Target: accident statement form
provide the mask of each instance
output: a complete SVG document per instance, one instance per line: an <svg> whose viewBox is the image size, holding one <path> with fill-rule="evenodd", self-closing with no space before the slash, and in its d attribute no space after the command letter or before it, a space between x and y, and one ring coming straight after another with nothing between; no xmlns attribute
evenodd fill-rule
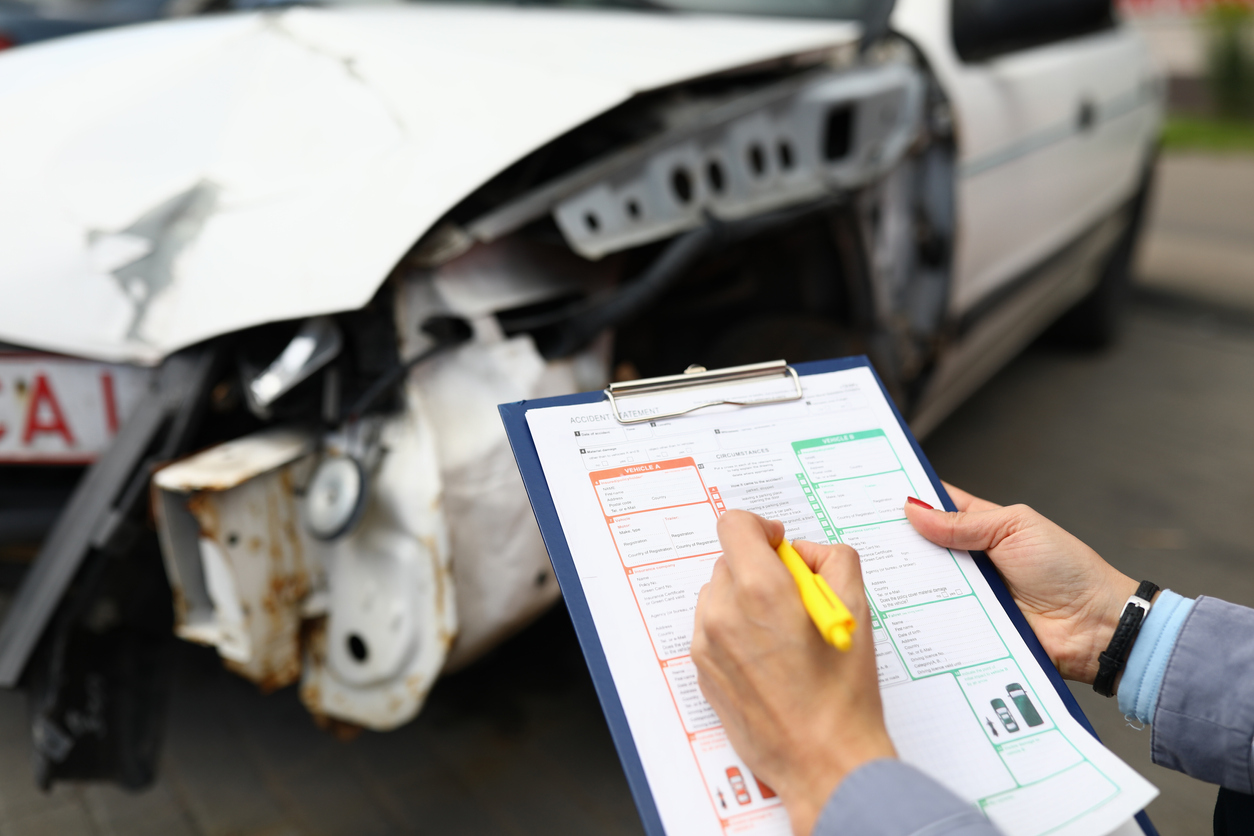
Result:
<svg viewBox="0 0 1254 836"><path fill-rule="evenodd" d="M661 823L668 835L789 834L787 815L770 787L758 781L729 744L717 716L702 697L689 651L697 597L721 552L715 522L728 508L746 509L784 522L788 537L852 545L860 554L875 647L887 726L900 756L968 800L1009 835L1106 834L1122 826L1157 794L1152 786L1098 743L1074 720L969 554L942 549L921 538L903 517L907 495L941 505L935 489L869 367L804 375L800 400L739 408L717 407L676 418L621 424L606 401L529 409L525 419ZM663 415L711 399L708 388L636 397L619 404L627 416ZM738 398L766 397L791 383L762 381L734 384Z"/></svg>

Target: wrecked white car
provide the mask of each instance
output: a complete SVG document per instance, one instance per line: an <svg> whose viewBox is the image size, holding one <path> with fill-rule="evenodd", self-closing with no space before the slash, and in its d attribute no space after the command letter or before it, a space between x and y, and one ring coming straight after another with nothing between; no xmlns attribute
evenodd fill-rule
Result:
<svg viewBox="0 0 1254 836"><path fill-rule="evenodd" d="M0 289L0 547L13 593L0 628L0 685L28 689L40 781L97 776L140 787L153 777L169 633L214 647L229 667L268 690L296 683L311 713L326 720L388 730L413 718L440 672L467 663L539 614L559 595L496 413L496 404L705 366L868 353L917 431L925 433L1051 322L1078 341L1101 342L1112 334L1153 158L1161 87L1143 48L1102 0L662 0L614 9L422 4L285 9L162 22L65 39L0 54Z"/></svg>

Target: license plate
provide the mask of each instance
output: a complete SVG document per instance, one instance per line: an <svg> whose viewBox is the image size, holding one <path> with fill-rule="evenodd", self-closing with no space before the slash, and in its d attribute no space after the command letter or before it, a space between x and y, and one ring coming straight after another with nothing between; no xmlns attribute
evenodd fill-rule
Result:
<svg viewBox="0 0 1254 836"><path fill-rule="evenodd" d="M143 394L148 374L145 369L29 353L0 353L0 463L86 464L94 461L111 443L121 425Z"/></svg>

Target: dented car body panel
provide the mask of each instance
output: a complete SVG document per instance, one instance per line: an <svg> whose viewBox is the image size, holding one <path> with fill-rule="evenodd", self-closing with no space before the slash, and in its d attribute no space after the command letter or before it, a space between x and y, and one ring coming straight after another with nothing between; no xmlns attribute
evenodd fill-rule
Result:
<svg viewBox="0 0 1254 836"><path fill-rule="evenodd" d="M386 731L414 718L438 675L474 661L553 603L560 595L496 412L496 404L585 390L686 368L867 353L918 433L925 433L1060 315L1103 328L1118 296L1145 196L1162 91L1138 41L1111 16L1091 15L1071 34L976 61L958 55L948 2L867 0L892 20L807 20L633 11L437 6L286 10L139 26L0 55L0 104L15 117L0 146L33 162L0 172L0 221L25 233L0 239L21 303L0 309L0 339L19 353L0 356L0 385L47 351L91 382L108 367L134 374L130 393L58 521L47 534L0 630L0 684L29 689L40 782L75 776L145 783L125 734L86 740L67 723L90 676L124 697L140 688L122 672L93 669L96 645L113 634L88 617L137 566L165 585L171 633L214 648L227 666L266 690L298 684L305 705L319 720ZM66 433L45 432L40 455L67 455ZM42 427L55 419L28 397L17 409ZM81 406L65 423L102 420L97 406ZM0 464L0 489L31 476Z"/></svg>

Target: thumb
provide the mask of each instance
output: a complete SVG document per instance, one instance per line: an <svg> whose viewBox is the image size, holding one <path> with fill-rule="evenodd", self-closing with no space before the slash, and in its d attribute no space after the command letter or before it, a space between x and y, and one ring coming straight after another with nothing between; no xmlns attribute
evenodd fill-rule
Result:
<svg viewBox="0 0 1254 836"><path fill-rule="evenodd" d="M994 548L1013 531L1021 521L1020 509L1013 507L978 511L950 512L928 509L907 502L904 513L912 525L923 537L943 547L965 550L986 550Z"/></svg>

